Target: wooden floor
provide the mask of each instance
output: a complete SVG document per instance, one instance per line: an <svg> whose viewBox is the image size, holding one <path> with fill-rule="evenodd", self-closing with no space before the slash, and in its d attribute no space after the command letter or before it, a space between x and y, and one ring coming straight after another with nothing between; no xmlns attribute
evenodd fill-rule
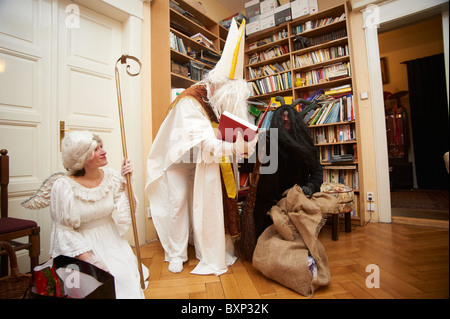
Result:
<svg viewBox="0 0 450 319"><path fill-rule="evenodd" d="M449 298L449 233L448 229L379 223L370 223L364 227L355 227L351 233L339 232L339 241L331 241L331 229L324 226L319 238L325 247L328 256L331 276L331 284L316 291L312 298L329 299L398 299ZM145 292L146 299L241 299L288 299L305 297L265 277L248 262L238 260L224 275L218 276L211 275L203 276L189 274L198 262L194 256L194 250L190 246L189 261L185 263L183 273L177 274L168 272L168 263L164 262L164 252L159 242L155 241L141 247L141 255L143 262L150 269L149 286ZM370 264L378 264L380 271L380 288L367 288L365 283L368 273L365 267Z"/></svg>

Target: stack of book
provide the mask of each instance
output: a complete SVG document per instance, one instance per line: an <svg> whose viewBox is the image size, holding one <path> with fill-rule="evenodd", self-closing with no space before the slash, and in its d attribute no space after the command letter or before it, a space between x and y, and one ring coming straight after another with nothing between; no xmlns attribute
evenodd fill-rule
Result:
<svg viewBox="0 0 450 319"><path fill-rule="evenodd" d="M191 36L191 39L207 47L216 51L218 51L217 50L212 41L205 36L201 33L198 33Z"/></svg>
<svg viewBox="0 0 450 319"><path fill-rule="evenodd" d="M220 59L220 54L214 52L209 50L201 50L197 52L196 51L196 56L195 58L201 61L206 64L213 66L215 66Z"/></svg>
<svg viewBox="0 0 450 319"><path fill-rule="evenodd" d="M354 157L353 154L345 154L341 155L332 155L331 158L330 162L332 163L347 162L352 162L354 161Z"/></svg>

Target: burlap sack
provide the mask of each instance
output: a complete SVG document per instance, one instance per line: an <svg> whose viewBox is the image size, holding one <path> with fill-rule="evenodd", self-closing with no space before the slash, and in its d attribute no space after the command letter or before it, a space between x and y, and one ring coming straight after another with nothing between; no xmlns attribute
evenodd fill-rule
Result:
<svg viewBox="0 0 450 319"><path fill-rule="evenodd" d="M330 281L330 275L327 256L324 247L318 239L319 232L325 221L321 212L337 209L337 200L329 195L314 194L312 199L308 199L303 193L300 187L296 185L288 191L287 196L281 200L269 212L275 224L268 227L259 238L253 256L253 266L260 271L267 277L305 296L311 296L317 288L328 285ZM313 277L307 263L308 251L315 261L317 266L317 276Z"/></svg>

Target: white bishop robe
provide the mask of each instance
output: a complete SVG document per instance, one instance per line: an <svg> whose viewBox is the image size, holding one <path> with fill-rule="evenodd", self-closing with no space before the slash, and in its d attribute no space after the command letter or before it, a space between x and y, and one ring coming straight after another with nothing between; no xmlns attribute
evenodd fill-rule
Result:
<svg viewBox="0 0 450 319"><path fill-rule="evenodd" d="M207 115L198 101L192 97L187 96L180 99L170 111L162 124L149 153L147 163L147 174L145 192L149 199L153 221L162 245L166 253L166 261L170 262L168 254L168 229L170 225L169 213L171 205L168 189L166 170L173 164L181 161L186 162L192 157L196 164L195 175L193 185L193 199L191 207L189 207L190 221L192 227L197 258L200 262L191 273L196 274L210 274L221 275L227 271L227 266L233 264L235 260L232 241L229 235L225 235L221 179L219 161L220 157L232 154L232 143L224 143L216 138L215 132Z"/></svg>

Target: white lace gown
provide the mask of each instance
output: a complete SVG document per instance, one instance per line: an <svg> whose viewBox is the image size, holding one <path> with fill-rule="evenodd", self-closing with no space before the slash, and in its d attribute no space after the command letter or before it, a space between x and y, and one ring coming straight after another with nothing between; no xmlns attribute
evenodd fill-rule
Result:
<svg viewBox="0 0 450 319"><path fill-rule="evenodd" d="M140 278L136 258L129 244L123 235L131 225L130 206L123 187L124 178L115 170L108 168L103 168L104 176L100 185L94 188L87 188L78 183L72 178L65 176L55 181L51 191L50 210L53 221L50 243L50 254L54 257L61 255L74 257L88 251L99 260L109 271L113 275L115 280L116 298L145 298L140 285ZM144 280L148 277L148 268L142 265Z"/></svg>

